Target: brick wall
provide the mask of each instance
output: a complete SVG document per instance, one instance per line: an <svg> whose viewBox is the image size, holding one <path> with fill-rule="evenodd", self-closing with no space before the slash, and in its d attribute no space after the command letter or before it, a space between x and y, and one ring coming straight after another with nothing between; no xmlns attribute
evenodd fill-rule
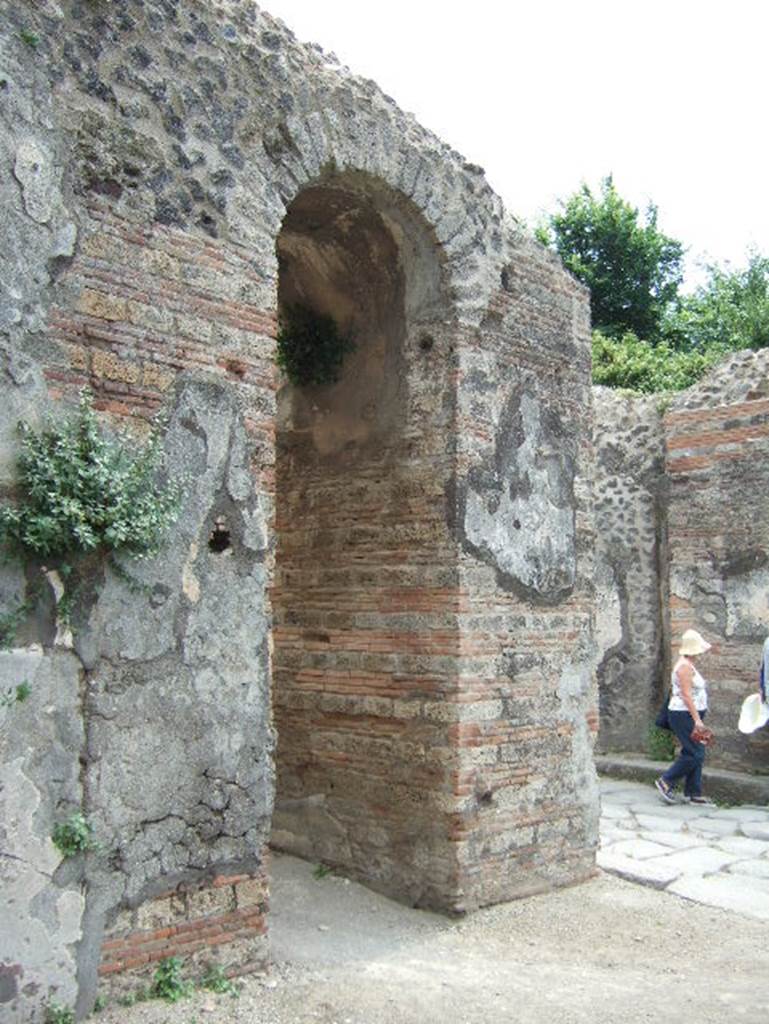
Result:
<svg viewBox="0 0 769 1024"><path fill-rule="evenodd" d="M669 509L670 607L671 634L674 644L686 627L698 628L715 646L698 664L710 684L709 722L718 734L718 743L708 755L710 764L755 771L769 769L769 735L765 729L747 738L736 730L741 700L756 688L762 643L769 630L769 520L766 513L766 496L769 492L769 401L762 386L768 376L762 354L741 353L719 371L722 387L714 389L712 381L695 390L665 416L666 468L670 483ZM735 380L743 382L742 394L734 394Z"/></svg>
<svg viewBox="0 0 769 1024"><path fill-rule="evenodd" d="M173 956L184 958L186 978L201 975L213 962L228 976L241 975L264 968L267 961L266 916L268 905L267 877L265 872L258 875L217 876L208 885L182 886L145 903L135 909L121 911L113 925L105 932L99 974L103 984L118 991L145 986L150 982L159 961Z"/></svg>
<svg viewBox="0 0 769 1024"><path fill-rule="evenodd" d="M416 904L450 907L456 903L455 869L449 844L454 736L450 730L449 704L456 692L457 622L456 549L446 522L446 485L451 473L452 415L450 401L450 330L433 329L434 348L422 350L418 331L404 341L409 400L401 422L390 437L340 461L298 455L278 441L277 559L273 602L275 610L274 703L278 735L276 811L273 824L273 844L336 865L381 890Z"/></svg>
<svg viewBox="0 0 769 1024"><path fill-rule="evenodd" d="M537 250L522 248L508 268L484 329L465 339L459 385L459 514L464 541L460 564L460 642L458 691L451 699L455 721L450 732L459 752L451 839L456 843L460 886L467 907L486 904L587 877L594 869L597 811L592 749L598 724L597 697L591 663L592 623L593 522L590 491L591 443L590 365L585 340L588 330L583 291ZM488 532L472 522L475 515L482 522L487 509L492 513ZM478 488L472 512L469 491ZM562 542L558 535L563 526L570 536ZM518 548L520 555L505 561Z"/></svg>
<svg viewBox="0 0 769 1024"><path fill-rule="evenodd" d="M200 239L162 225L144 226L119 215L107 201L92 196L86 209L90 219L77 256L61 281L73 303L51 307L50 336L67 356L44 368L52 396L87 385L95 394L98 408L117 416L151 417L177 378L184 371L203 371L227 381L240 391L248 405L248 428L259 445L254 463L258 468L257 483L271 492L274 486L274 398L276 375L274 359L275 313L256 308L247 297L265 283L248 251L235 245Z"/></svg>
<svg viewBox="0 0 769 1024"><path fill-rule="evenodd" d="M242 405L244 425L251 445L248 469L254 492L269 510L274 485L275 371L274 356L275 315L248 302L252 291L264 284L248 252L233 245L196 238L168 227L137 225L101 197L92 197L87 208L88 220L77 255L61 277L60 303L51 309L49 329L58 356L43 366L51 397L56 400L86 386L94 393L96 407L113 421L144 433L144 423L163 405L173 409L178 384L189 375L202 382L224 381ZM185 957L185 972L200 972L213 961L231 974L257 969L267 961L265 870L215 878L211 883L197 883L198 869L189 869L177 889L131 909L121 909L102 946L100 979L122 988L148 983L158 961L170 956ZM141 756L141 743L158 723L143 721L138 706L132 716L137 735L132 742L122 730L109 737L110 723L106 719L91 731L92 743L104 744L117 760L125 742L127 763ZM193 606L206 598L198 552L205 551L206 533L194 543L181 581L185 597ZM124 780L113 779L119 790L111 794L98 765L90 788L98 822L102 807L114 808ZM248 843L227 849L231 858L262 865L263 852ZM237 686L249 686L265 669L255 650ZM212 728L222 709L199 700L195 714ZM98 696L110 702L110 672L94 672ZM162 786L166 766L158 764L148 783ZM265 782L265 793L256 786L250 796L258 805L266 799L270 786ZM219 685L225 693L228 670L218 661ZM253 740L264 731L263 721L248 726ZM256 623L231 623L232 629L252 632ZM191 776L204 770L191 759L184 767ZM186 810L180 797L172 812L183 820ZM261 828L255 815L242 828ZM212 776L226 778L227 770L211 768ZM238 519L230 497L224 507ZM129 847L120 851L126 861L134 856ZM211 754L214 762L225 753L222 747ZM230 713L242 716L246 709L233 706ZM102 833L109 835L111 822L102 823ZM199 509L205 525L209 509ZM220 636L230 628L220 622ZM131 682L137 679L134 661Z"/></svg>

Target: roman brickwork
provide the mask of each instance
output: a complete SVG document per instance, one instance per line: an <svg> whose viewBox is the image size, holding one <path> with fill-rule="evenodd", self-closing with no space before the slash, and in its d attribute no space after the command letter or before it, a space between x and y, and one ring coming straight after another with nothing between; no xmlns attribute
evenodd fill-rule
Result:
<svg viewBox="0 0 769 1024"><path fill-rule="evenodd" d="M410 903L457 912L585 878L593 868L598 797L590 754L598 719L590 655L592 621L591 410L587 294L507 214L482 175L381 94L245 0L116 0L110 3L44 0L35 6L2 4L4 68L0 96L4 262L0 268L0 486L13 498L17 422L64 415L86 385L107 428L141 439L161 412L167 472L185 482L182 512L158 557L92 571L68 630L56 616L57 579L48 576L46 599L0 658L3 688L25 677L31 692L25 705L0 707L3 750L0 793L5 819L0 949L0 1005L17 1019L41 1020L50 999L86 1014L101 988L146 985L158 961L179 954L191 975L217 965L230 974L256 969L267 960L268 844L323 861ZM296 302L328 315L356 342L336 385L296 389L275 368L275 341L281 314ZM63 863L50 838L54 824L76 810L88 816L99 850ZM29 581L23 569L6 565L0 575L2 609L22 601Z"/></svg>
<svg viewBox="0 0 769 1024"><path fill-rule="evenodd" d="M756 690L763 641L769 633L769 526L764 498L769 480L769 361L765 352L744 352L729 357L699 385L675 400L665 415L666 470L670 483L668 513L671 634L677 638L685 628L697 627L715 646L702 660L702 669L711 684L708 724L717 732L718 740L710 761L723 767L753 771L769 771L769 733L765 728L747 737L736 730L740 707L745 697Z"/></svg>
<svg viewBox="0 0 769 1024"><path fill-rule="evenodd" d="M589 323L583 290L541 248L523 242L503 271L481 330L466 337L459 364L456 485L453 508L459 540L459 686L452 704L452 736L459 753L452 835L457 844L461 893L466 906L485 904L587 876L593 869L593 839L597 826L597 794L591 753L599 721L592 663L593 593L593 532L590 481L592 464Z"/></svg>
<svg viewBox="0 0 769 1024"><path fill-rule="evenodd" d="M643 751L650 722L667 689L680 635L689 627L698 628L713 644L713 650L702 658L701 668L710 684L709 722L717 733L717 743L707 756L709 765L748 772L765 772L769 766L769 735L764 729L747 737L736 730L743 699L757 688L761 649L769 628L769 577L766 570L769 546L763 497L766 492L769 392L768 360L764 351L731 354L698 384L664 403L657 397L634 399L596 389L596 431L597 619L596 640L601 706L600 750Z"/></svg>

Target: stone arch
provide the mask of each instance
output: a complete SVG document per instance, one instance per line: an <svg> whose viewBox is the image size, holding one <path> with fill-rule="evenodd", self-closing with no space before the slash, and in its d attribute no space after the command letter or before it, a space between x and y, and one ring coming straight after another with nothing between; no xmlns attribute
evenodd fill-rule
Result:
<svg viewBox="0 0 769 1024"><path fill-rule="evenodd" d="M302 190L327 177L363 175L386 186L407 201L430 228L442 251L446 289L459 321L477 325L484 316L490 297L498 290L502 269L510 254L511 241L519 236L518 226L486 182L483 169L468 162L402 112L370 82L341 75L326 64L311 77L312 95L304 99L307 110L297 109L274 125L264 138L264 150L269 162L268 175L287 209Z"/></svg>
<svg viewBox="0 0 769 1024"><path fill-rule="evenodd" d="M445 264L439 244L413 204L375 178L358 172L329 175L302 190L288 208L276 245L279 266L278 295L279 315L298 305L332 318L343 335L351 339L355 349L347 356L339 381L331 387L306 390L284 385L278 396L280 423L295 433L309 432L317 451L325 455L371 443L402 422L404 397L404 346L407 333L445 318L452 307L446 295Z"/></svg>

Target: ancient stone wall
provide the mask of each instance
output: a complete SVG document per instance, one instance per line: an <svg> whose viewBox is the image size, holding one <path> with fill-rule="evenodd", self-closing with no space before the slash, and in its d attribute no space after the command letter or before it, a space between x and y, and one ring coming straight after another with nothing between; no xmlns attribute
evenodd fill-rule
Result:
<svg viewBox="0 0 769 1024"><path fill-rule="evenodd" d="M666 468L670 489L668 512L671 632L675 637L690 626L698 628L715 646L702 660L702 669L710 683L711 708L708 720L718 735L718 743L709 756L711 763L730 768L769 772L769 731L765 729L746 737L735 729L743 698L757 689L762 644L769 632L769 523L765 503L769 485L769 352L737 352L725 360L699 384L673 400L665 416Z"/></svg>
<svg viewBox="0 0 769 1024"><path fill-rule="evenodd" d="M523 237L479 171L416 124L369 82L358 80L247 1L48 0L33 6L4 3L0 89L2 236L0 464L4 494L12 493L16 425L70 409L82 385L89 385L106 426L144 437L150 414L164 410L167 471L187 480L182 514L160 557L92 575L68 633L57 628L52 601L19 632L20 648L0 655L3 688L28 679L29 702L2 708L3 918L19 922L0 938L0 1005L19 1019L39 1020L49 999L90 1009L98 980L151 974L158 959L184 952L195 971L210 959L235 972L265 960L266 860L274 793L271 649L275 647L274 700L279 739L276 843L332 862L405 900L458 910L586 877L594 856L597 800L589 753L596 719L590 670L589 355L586 295L541 248ZM338 386L318 394L293 390L274 371L274 340L280 307L298 299L333 315L355 334L358 345ZM75 809L89 815L101 849L62 863L50 840L53 825ZM19 602L27 582L22 570L0 573L3 606Z"/></svg>
<svg viewBox="0 0 769 1024"><path fill-rule="evenodd" d="M659 398L629 396L601 387L594 389L596 567L595 572L597 673L602 721L598 738L598 750L644 751L648 729L662 695L666 625L666 504L667 486L664 471L664 438Z"/></svg>
<svg viewBox="0 0 769 1024"><path fill-rule="evenodd" d="M460 349L457 424L457 473L453 512L461 547L459 562L459 687L451 709L459 757L454 835L458 845L461 887L468 906L520 895L590 874L597 823L597 791L591 751L599 722L592 661L593 559L591 404L588 312L582 287L566 276L550 254L522 239L507 263L480 330L469 335Z"/></svg>
<svg viewBox="0 0 769 1024"><path fill-rule="evenodd" d="M645 751L648 728L666 690L680 635L689 627L697 628L715 645L700 666L710 684L711 702L710 720L719 740L707 757L710 765L758 773L768 769L769 734L764 729L746 738L736 728L741 702L757 685L760 652L769 628L769 540L763 497L766 492L769 392L769 358L765 352L741 352L729 356L697 385L674 397L663 413L659 398L633 398L596 388L596 633L597 667L601 704L601 726L598 744L600 750Z"/></svg>

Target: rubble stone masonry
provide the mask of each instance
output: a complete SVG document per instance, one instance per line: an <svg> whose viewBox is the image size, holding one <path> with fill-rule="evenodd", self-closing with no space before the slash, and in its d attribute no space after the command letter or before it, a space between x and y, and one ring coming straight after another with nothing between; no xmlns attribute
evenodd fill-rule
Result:
<svg viewBox="0 0 769 1024"><path fill-rule="evenodd" d="M648 728L666 691L681 634L693 626L714 644L699 666L709 683L709 721L718 739L708 756L708 765L749 772L769 771L769 734L763 729L747 737L736 730L742 700L757 689L761 649L769 630L769 542L765 502L768 467L769 358L764 351L731 354L698 384L672 398L628 398L596 388L596 524L598 528L597 662L601 701L601 750L644 751Z"/></svg>
<svg viewBox="0 0 769 1024"><path fill-rule="evenodd" d="M232 973L259 968L267 959L268 843L333 864L404 901L455 912L582 879L593 870L598 798L591 756L598 720L592 665L591 399L587 294L505 211L482 174L382 94L246 0L49 0L21 5L2 1L0 351L0 487L13 500L18 421L39 425L72 409L81 387L89 387L106 428L140 440L161 412L167 473L184 481L183 510L158 557L92 569L68 632L55 617L55 584L0 660L1 691L28 680L28 702L0 707L2 846L0 1017L39 1022L52 999L86 1015L100 985L145 985L156 961L179 954L193 975L215 964ZM281 313L295 301L332 316L356 343L338 383L326 388L293 388L275 368L275 340ZM99 849L63 862L50 839L54 824L76 810L89 817ZM2 567L0 610L18 606L30 581L21 567Z"/></svg>

